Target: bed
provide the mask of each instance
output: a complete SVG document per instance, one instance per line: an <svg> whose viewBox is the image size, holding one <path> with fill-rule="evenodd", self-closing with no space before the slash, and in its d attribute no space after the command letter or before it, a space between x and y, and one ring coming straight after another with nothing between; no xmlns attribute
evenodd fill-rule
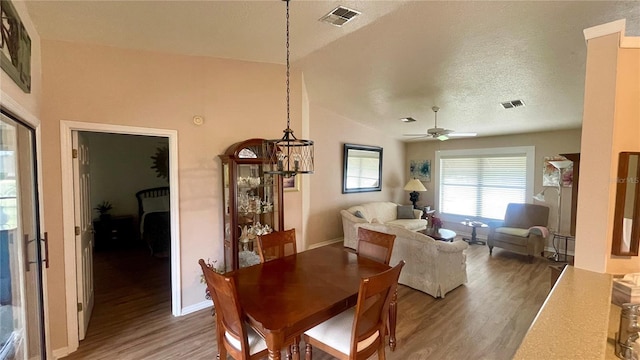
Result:
<svg viewBox="0 0 640 360"><path fill-rule="evenodd" d="M170 248L171 231L170 226L170 194L169 187L157 187L155 188L145 189L137 192L136 196L138 203L138 213L140 224L140 236L147 244L153 256L162 257L169 256Z"/></svg>

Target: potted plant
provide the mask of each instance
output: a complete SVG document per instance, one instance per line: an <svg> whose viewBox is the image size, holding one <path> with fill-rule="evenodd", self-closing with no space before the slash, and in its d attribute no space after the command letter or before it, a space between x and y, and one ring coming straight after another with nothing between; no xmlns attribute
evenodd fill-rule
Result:
<svg viewBox="0 0 640 360"><path fill-rule="evenodd" d="M109 219L111 215L109 213L112 209L113 207L111 203L107 201L102 201L104 202L99 203L94 209L98 211L101 220L105 220Z"/></svg>

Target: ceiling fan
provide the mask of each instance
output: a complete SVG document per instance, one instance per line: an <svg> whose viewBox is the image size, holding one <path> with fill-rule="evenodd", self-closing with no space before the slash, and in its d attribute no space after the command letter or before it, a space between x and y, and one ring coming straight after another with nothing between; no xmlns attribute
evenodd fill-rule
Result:
<svg viewBox="0 0 640 360"><path fill-rule="evenodd" d="M437 124L437 114L440 109L438 106L433 106L432 109L435 114L435 123L433 128L427 129L427 134L404 134L404 136L412 136L417 138L426 137L431 137L443 141L447 140L451 137L472 137L478 135L475 133L464 133L454 132L454 130L439 128Z"/></svg>

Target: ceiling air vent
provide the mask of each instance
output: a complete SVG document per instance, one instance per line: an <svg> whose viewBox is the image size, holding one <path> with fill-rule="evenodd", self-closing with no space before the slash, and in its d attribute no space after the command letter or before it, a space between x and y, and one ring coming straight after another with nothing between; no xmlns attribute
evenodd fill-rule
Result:
<svg viewBox="0 0 640 360"><path fill-rule="evenodd" d="M357 16L361 14L361 12L341 6L339 6L318 20L331 24L338 27L342 27L345 24L350 21Z"/></svg>
<svg viewBox="0 0 640 360"><path fill-rule="evenodd" d="M411 117L406 117L399 119L403 122L407 122L406 123L410 122L414 122L417 120Z"/></svg>
<svg viewBox="0 0 640 360"><path fill-rule="evenodd" d="M506 109L509 109L523 106L525 105L523 101L521 100L512 100L514 101L510 101L501 103L502 107Z"/></svg>

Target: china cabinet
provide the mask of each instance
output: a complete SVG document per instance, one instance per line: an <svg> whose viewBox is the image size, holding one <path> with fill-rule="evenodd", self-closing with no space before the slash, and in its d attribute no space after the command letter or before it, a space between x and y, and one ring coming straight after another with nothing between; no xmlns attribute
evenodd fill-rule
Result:
<svg viewBox="0 0 640 360"><path fill-rule="evenodd" d="M220 157L222 164L223 187L224 245L224 262L225 272L256 264L260 262L257 252L256 237L261 234L282 230L284 219L282 177L264 172L271 170L274 164L268 162L263 147L264 139L250 139L231 145Z"/></svg>

